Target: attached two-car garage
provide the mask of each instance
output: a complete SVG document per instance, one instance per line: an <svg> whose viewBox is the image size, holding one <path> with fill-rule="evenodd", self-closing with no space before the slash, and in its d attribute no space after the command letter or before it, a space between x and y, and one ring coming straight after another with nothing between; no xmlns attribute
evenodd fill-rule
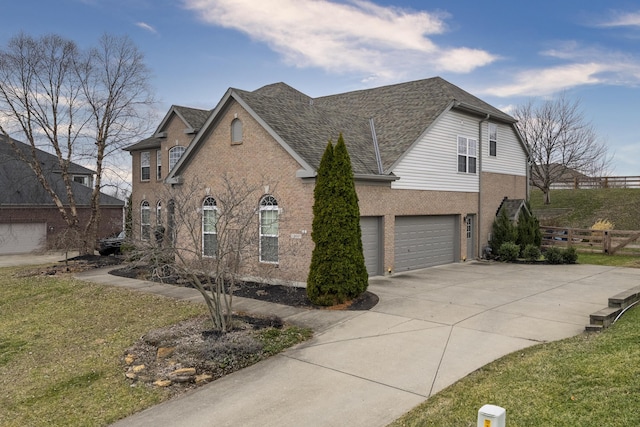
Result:
<svg viewBox="0 0 640 427"><path fill-rule="evenodd" d="M437 216L399 216L395 218L394 249L394 263L392 267L394 271L399 272L423 268L455 262L459 253L459 244L458 215L439 215ZM362 217L361 223L363 247L367 269L370 276L383 274L383 267L384 255L382 233L382 217Z"/></svg>

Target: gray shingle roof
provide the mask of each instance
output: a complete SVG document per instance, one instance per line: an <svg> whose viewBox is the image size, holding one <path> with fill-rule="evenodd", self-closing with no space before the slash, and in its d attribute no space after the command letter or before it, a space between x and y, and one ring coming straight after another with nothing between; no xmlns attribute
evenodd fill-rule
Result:
<svg viewBox="0 0 640 427"><path fill-rule="evenodd" d="M281 138L311 166L317 169L327 144L330 139L335 143L340 133L342 133L351 158L354 172L364 174L378 174L374 148L368 119L346 112L342 112L316 105L308 97L288 96L295 93L288 90L289 87L281 83L277 91L273 85L266 96L264 90L250 92L235 90L257 115L267 123Z"/></svg>
<svg viewBox="0 0 640 427"><path fill-rule="evenodd" d="M201 128L210 114L212 110L205 110L175 105L173 107L178 114L182 117L188 126L196 130Z"/></svg>
<svg viewBox="0 0 640 427"><path fill-rule="evenodd" d="M378 174L370 120L373 120L383 168L386 172L393 165L444 111L452 105L485 114L490 114L496 119L514 123L512 117L439 77L316 98L311 98L283 83L272 84L251 92L233 89L279 136L313 167L317 168L328 139L336 140L341 131L350 154L355 173Z"/></svg>
<svg viewBox="0 0 640 427"><path fill-rule="evenodd" d="M0 135L0 207L8 205L35 206L55 206L50 196L38 181L35 174L28 165L22 162L4 136ZM68 203L65 186L59 169L57 157L38 149L37 154L44 172L52 186L64 204ZM92 189L74 181L72 187L77 206L90 205L90 198ZM124 206L124 201L105 194L101 193L100 198L101 205L108 206ZM72 163L69 168L70 172L75 175L93 175L94 172L78 164ZM21 142L13 140L24 151L30 150L30 146Z"/></svg>
<svg viewBox="0 0 640 427"><path fill-rule="evenodd" d="M459 109L483 117L489 114L493 119L511 124L516 122L512 117L439 77L316 98L312 98L284 83L271 84L252 91L230 88L203 126L215 126L217 113L223 111L226 103L235 99L252 111L258 121L274 132L277 139L306 167L317 169L328 140L336 141L342 132L356 174L393 177L391 168L444 112L451 108ZM187 149L186 155L171 174L178 175L197 153L199 143L209 132L199 132L194 144ZM382 172L378 165L372 123L378 145ZM205 110L199 110L198 117L203 119ZM138 144L151 144L150 138ZM182 108L173 106L171 111ZM129 150L139 146L134 144Z"/></svg>
<svg viewBox="0 0 640 427"><path fill-rule="evenodd" d="M188 107L173 105L162 121L156 132L160 132L169 119L174 113L178 115L184 123L186 128L190 128L196 131L202 127L211 113L211 110L205 110ZM163 139L155 135L123 148L124 151L134 151L152 149L160 149Z"/></svg>
<svg viewBox="0 0 640 427"><path fill-rule="evenodd" d="M122 149L128 151L134 151L148 149L160 149L163 138L153 136L148 138L147 138L129 146Z"/></svg>
<svg viewBox="0 0 640 427"><path fill-rule="evenodd" d="M504 198L495 215L498 216L502 210L505 210L508 218L512 221L517 221L520 213L523 208L527 213L528 211L526 204L525 199L512 199Z"/></svg>

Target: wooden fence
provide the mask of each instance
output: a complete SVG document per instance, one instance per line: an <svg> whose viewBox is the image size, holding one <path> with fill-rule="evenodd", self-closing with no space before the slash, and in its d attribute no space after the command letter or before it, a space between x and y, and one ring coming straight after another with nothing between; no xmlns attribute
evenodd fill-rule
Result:
<svg viewBox="0 0 640 427"><path fill-rule="evenodd" d="M543 238L542 243L542 247L560 246L564 247L573 246L580 251L589 252L598 252L611 255L615 254L640 255L640 231L634 230L596 230L545 226L541 228Z"/></svg>
<svg viewBox="0 0 640 427"><path fill-rule="evenodd" d="M571 179L563 180L556 182L551 185L551 189L589 189L612 188L631 188L640 189L640 176L614 176L610 177L578 177Z"/></svg>

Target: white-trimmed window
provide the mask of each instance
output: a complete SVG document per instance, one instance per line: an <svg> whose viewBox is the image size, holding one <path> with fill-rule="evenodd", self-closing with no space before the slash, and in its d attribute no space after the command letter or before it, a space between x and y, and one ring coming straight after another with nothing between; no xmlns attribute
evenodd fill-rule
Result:
<svg viewBox="0 0 640 427"><path fill-rule="evenodd" d="M488 127L489 141L489 155L495 157L497 156L497 136L498 128L497 124L493 123L489 123Z"/></svg>
<svg viewBox="0 0 640 427"><path fill-rule="evenodd" d="M159 227L160 226L163 224L162 217L162 202L160 201L158 201L156 205L156 223Z"/></svg>
<svg viewBox="0 0 640 427"><path fill-rule="evenodd" d="M141 152L141 180L145 181L150 179L150 152Z"/></svg>
<svg viewBox="0 0 640 427"><path fill-rule="evenodd" d="M182 146L174 146L176 147L172 147L169 151L169 170L172 170L186 150L186 148Z"/></svg>
<svg viewBox="0 0 640 427"><path fill-rule="evenodd" d="M203 256L212 257L216 256L217 246L217 208L215 199L212 197L206 197L203 202L202 213L202 239Z"/></svg>
<svg viewBox="0 0 640 427"><path fill-rule="evenodd" d="M277 200L272 195L265 195L260 202L260 262L273 263L278 263L278 251L279 213Z"/></svg>
<svg viewBox="0 0 640 427"><path fill-rule="evenodd" d="M140 215L141 215L140 219L141 227L141 240L149 240L150 236L151 221L150 216L151 216L150 211L150 206L148 201L142 201L141 206Z"/></svg>
<svg viewBox="0 0 640 427"><path fill-rule="evenodd" d="M458 172L465 173L476 174L477 149L477 141L474 139L458 136L457 144L458 146Z"/></svg>
<svg viewBox="0 0 640 427"><path fill-rule="evenodd" d="M156 154L156 179L161 181L162 177L162 151L157 149Z"/></svg>
<svg viewBox="0 0 640 427"><path fill-rule="evenodd" d="M243 135L243 128L242 123L239 119L235 118L231 123L231 143L234 144L240 144L242 143Z"/></svg>

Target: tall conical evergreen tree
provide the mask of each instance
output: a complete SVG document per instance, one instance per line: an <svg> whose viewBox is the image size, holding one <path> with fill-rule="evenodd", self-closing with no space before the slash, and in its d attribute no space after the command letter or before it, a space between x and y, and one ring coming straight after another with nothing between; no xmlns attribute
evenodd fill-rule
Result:
<svg viewBox="0 0 640 427"><path fill-rule="evenodd" d="M328 145L320 165L314 193L314 215L312 237L315 244L307 285L307 292L310 299L314 304L327 305L337 304L356 297L367 290L368 280L362 246L358 201L350 158L341 133L336 147L332 150L332 143Z"/></svg>
<svg viewBox="0 0 640 427"><path fill-rule="evenodd" d="M307 281L307 293L310 300L316 302L325 283L331 275L329 251L330 251L330 234L331 226L330 222L333 217L331 210L331 190L332 180L331 175L334 153L332 142L329 141L322 158L317 173L316 182L314 190L314 197L312 231L312 239L315 245L312 255L310 269Z"/></svg>

